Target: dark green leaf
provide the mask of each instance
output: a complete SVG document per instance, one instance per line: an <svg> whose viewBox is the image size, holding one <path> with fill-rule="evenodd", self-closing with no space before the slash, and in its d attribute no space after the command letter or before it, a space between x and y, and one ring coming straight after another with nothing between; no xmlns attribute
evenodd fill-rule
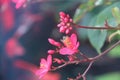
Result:
<svg viewBox="0 0 120 80"><path fill-rule="evenodd" d="M89 25L90 26L100 27L104 27L104 23L106 19L107 20L109 25L114 26L118 25L115 20L115 19L112 14L112 10L111 12L112 8L113 8L117 6L118 7L120 7L119 3L120 5L120 2L118 2L114 4L110 6L109 6L102 11L96 16L93 18ZM99 54L101 51L101 49L104 44L105 40L106 40L107 32L106 30L88 30L88 36L89 40L92 45L97 51Z"/></svg>

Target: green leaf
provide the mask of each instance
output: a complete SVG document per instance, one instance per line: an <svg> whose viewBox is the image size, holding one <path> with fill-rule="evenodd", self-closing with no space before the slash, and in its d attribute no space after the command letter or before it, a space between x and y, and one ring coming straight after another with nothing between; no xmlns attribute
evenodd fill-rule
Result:
<svg viewBox="0 0 120 80"><path fill-rule="evenodd" d="M120 58L120 45L116 47L110 51L108 55L111 57L116 58Z"/></svg>
<svg viewBox="0 0 120 80"><path fill-rule="evenodd" d="M95 80L120 80L120 73L118 72L113 72L115 73L110 73L99 76L97 76Z"/></svg>
<svg viewBox="0 0 120 80"><path fill-rule="evenodd" d="M84 16L86 13L94 8L94 4L95 0L89 0L89 1L83 4L82 4L77 8L73 18L74 23L78 23L80 21L83 16L84 18Z"/></svg>
<svg viewBox="0 0 120 80"><path fill-rule="evenodd" d="M95 49L96 49L98 53L101 53L101 50L100 50L102 46L103 46L106 39L106 35L107 36L106 30L88 30L88 37L90 41L90 42Z"/></svg>
<svg viewBox="0 0 120 80"><path fill-rule="evenodd" d="M105 20L107 20L108 24L112 26L114 26L118 25L115 20L115 19L112 14L112 10L111 12L112 8L113 8L117 6L118 7L120 7L119 3L120 5L120 2L116 2L118 3L115 3L109 6L102 11L96 16L93 18L89 25L90 26L100 27L104 27ZM107 31L105 30L100 31L102 30L88 30L88 36L89 40L92 45L97 51L99 54L101 51L101 49L104 44L105 41L107 36Z"/></svg>
<svg viewBox="0 0 120 80"><path fill-rule="evenodd" d="M120 23L120 9L117 7L115 7L112 9L112 13L116 20L119 25Z"/></svg>

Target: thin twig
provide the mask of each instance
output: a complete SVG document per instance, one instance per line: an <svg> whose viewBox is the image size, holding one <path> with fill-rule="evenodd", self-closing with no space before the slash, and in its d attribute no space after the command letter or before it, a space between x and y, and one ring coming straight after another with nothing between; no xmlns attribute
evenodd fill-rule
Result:
<svg viewBox="0 0 120 80"><path fill-rule="evenodd" d="M82 56L84 58L89 60L89 58L81 52L79 51L80 56Z"/></svg>
<svg viewBox="0 0 120 80"><path fill-rule="evenodd" d="M101 29L108 30L120 30L120 28L119 27L115 27L115 28L110 26L108 27L103 26L105 27L93 27L83 26L75 24L72 24L74 27L79 28L92 29L98 29L103 30Z"/></svg>
<svg viewBox="0 0 120 80"><path fill-rule="evenodd" d="M84 73L83 72L82 76L85 76L88 71L92 65L94 61L91 61Z"/></svg>
<svg viewBox="0 0 120 80"><path fill-rule="evenodd" d="M98 55L98 56L93 57L91 60L95 60L100 58L101 57L106 54L118 45L120 44L120 40L106 50Z"/></svg>
<svg viewBox="0 0 120 80"><path fill-rule="evenodd" d="M86 62L91 62L90 60L88 61L88 59L84 59L82 60L78 60L65 62L65 63L57 67L55 67L49 71L54 71L64 67L71 64L78 64Z"/></svg>

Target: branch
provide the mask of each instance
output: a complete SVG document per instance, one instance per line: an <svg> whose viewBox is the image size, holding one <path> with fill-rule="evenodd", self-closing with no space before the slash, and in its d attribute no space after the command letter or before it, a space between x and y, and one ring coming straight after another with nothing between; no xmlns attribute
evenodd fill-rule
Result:
<svg viewBox="0 0 120 80"><path fill-rule="evenodd" d="M55 67L49 71L54 71L64 67L68 65L74 64L78 64L86 62L91 62L91 60L87 60L90 58L86 59L80 60L71 61L68 61L61 65L57 67Z"/></svg>
<svg viewBox="0 0 120 80"><path fill-rule="evenodd" d="M99 55L92 58L91 59L91 60L95 60L100 58L101 57L106 54L118 45L120 44L120 40L114 44L109 48L103 52L99 54Z"/></svg>
<svg viewBox="0 0 120 80"><path fill-rule="evenodd" d="M72 25L77 28L81 28L90 29L98 29L102 30L100 29L109 30L120 30L120 27L116 27L118 28L114 27L116 28L110 26L104 27L106 26L102 27L91 27L78 25L73 23Z"/></svg>
<svg viewBox="0 0 120 80"><path fill-rule="evenodd" d="M63 64L57 67L55 67L49 71L54 71L64 67L68 65L74 64L78 64L86 62L90 62L94 61L98 59L109 52L111 50L116 47L116 46L120 44L120 40L117 42L109 48L97 56L93 57L94 58L89 58L80 60L70 61L66 62Z"/></svg>
<svg viewBox="0 0 120 80"><path fill-rule="evenodd" d="M94 61L91 61L86 69L82 75L79 73L78 76L77 75L75 79L71 78L68 78L68 80L81 80L79 79L83 78L83 80L86 80L86 77L85 76L91 67Z"/></svg>

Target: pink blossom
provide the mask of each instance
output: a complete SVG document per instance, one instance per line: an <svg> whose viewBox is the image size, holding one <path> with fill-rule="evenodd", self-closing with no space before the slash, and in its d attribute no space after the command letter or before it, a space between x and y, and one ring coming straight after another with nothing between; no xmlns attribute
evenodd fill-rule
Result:
<svg viewBox="0 0 120 80"><path fill-rule="evenodd" d="M68 14L63 13L65 12L61 12L59 13L60 17L60 22L57 26L59 27L59 31L62 33L67 33L65 34L71 33L69 32L73 29L72 28L71 24L73 21Z"/></svg>
<svg viewBox="0 0 120 80"><path fill-rule="evenodd" d="M36 75L40 76L38 77L41 78L51 69L52 61L52 56L50 55L49 54L46 61L43 57L41 60L40 64L40 68L41 69L37 70Z"/></svg>
<svg viewBox="0 0 120 80"><path fill-rule="evenodd" d="M65 55L70 55L74 54L78 51L79 43L77 40L77 38L76 34L72 34L70 37L66 36L67 37L64 37L62 41L65 47L63 47L59 50L60 54Z"/></svg>
<svg viewBox="0 0 120 80"><path fill-rule="evenodd" d="M27 0L12 0L15 4L16 2L16 7L17 9L24 5Z"/></svg>

